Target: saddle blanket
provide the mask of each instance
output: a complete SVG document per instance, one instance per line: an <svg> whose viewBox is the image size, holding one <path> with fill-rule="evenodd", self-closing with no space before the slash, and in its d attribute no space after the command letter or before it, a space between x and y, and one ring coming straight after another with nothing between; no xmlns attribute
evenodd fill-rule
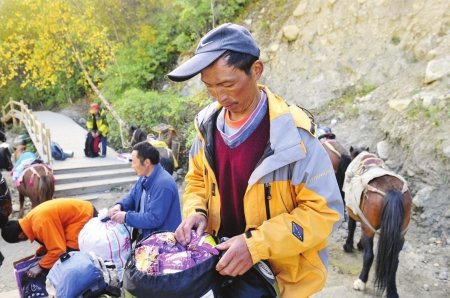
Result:
<svg viewBox="0 0 450 298"><path fill-rule="evenodd" d="M351 162L346 171L343 187L343 191L345 192L345 196L346 206L352 210L355 215L359 213L360 207L360 202L363 191L367 188L368 184L375 178L387 175L396 177L402 181L406 186L406 181L400 176L389 170L381 159L374 154L364 151L363 151Z"/></svg>

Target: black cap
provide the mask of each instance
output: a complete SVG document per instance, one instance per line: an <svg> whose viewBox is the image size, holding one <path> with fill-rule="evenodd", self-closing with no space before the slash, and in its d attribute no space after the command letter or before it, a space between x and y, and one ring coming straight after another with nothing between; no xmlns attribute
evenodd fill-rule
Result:
<svg viewBox="0 0 450 298"><path fill-rule="evenodd" d="M236 24L226 23L208 32L200 41L193 57L188 60L168 74L168 78L173 81L179 82L187 80L193 77L214 62L224 53L228 50L249 54L259 59L260 51L255 41L248 30L244 27Z"/></svg>

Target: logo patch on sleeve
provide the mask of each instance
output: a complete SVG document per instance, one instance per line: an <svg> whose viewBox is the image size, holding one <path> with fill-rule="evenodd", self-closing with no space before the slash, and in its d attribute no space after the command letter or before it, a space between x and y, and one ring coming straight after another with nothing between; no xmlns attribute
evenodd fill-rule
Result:
<svg viewBox="0 0 450 298"><path fill-rule="evenodd" d="M299 225L293 221L292 222L292 234L296 237L301 241L303 242L303 228Z"/></svg>

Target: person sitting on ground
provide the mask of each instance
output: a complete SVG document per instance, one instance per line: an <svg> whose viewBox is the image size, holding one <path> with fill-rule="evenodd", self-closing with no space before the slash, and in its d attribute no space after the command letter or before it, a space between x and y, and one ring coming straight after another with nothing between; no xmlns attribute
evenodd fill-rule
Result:
<svg viewBox="0 0 450 298"><path fill-rule="evenodd" d="M107 145L107 137L109 130L108 123L106 117L106 112L102 109L98 103L92 103L90 106L89 115L88 119L86 123L86 127L91 134L93 138L100 136L101 140L101 157L106 157Z"/></svg>
<svg viewBox="0 0 450 298"><path fill-rule="evenodd" d="M41 273L47 274L48 271L64 252L79 250L78 240L78 236L81 230L87 222L98 214L94 206L91 202L77 199L63 198L43 202L34 208L20 220L11 220L3 227L1 233L4 240L9 243L15 243L28 240L32 242L36 240L41 245L36 252L36 256L43 256L37 265L31 268L27 272L28 276L34 278Z"/></svg>
<svg viewBox="0 0 450 298"><path fill-rule="evenodd" d="M133 150L131 154L131 166L136 172L139 178L129 194L113 206L108 213L112 220L121 223L125 223L129 226L137 229L137 236L133 238L139 240L145 238L153 232L158 231L174 231L181 222L181 212L178 189L173 177L159 164L159 151L147 141L143 141L133 146Z"/></svg>

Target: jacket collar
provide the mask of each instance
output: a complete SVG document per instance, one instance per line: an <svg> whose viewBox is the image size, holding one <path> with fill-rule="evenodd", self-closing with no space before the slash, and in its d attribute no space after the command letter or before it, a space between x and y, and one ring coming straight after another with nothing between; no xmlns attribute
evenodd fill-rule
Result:
<svg viewBox="0 0 450 298"><path fill-rule="evenodd" d="M155 165L153 170L151 174L148 176L142 176L139 181L140 182L142 187L147 191L151 186L156 178L155 177L159 176L159 172L162 170L164 170L160 164L161 163L159 163Z"/></svg>

